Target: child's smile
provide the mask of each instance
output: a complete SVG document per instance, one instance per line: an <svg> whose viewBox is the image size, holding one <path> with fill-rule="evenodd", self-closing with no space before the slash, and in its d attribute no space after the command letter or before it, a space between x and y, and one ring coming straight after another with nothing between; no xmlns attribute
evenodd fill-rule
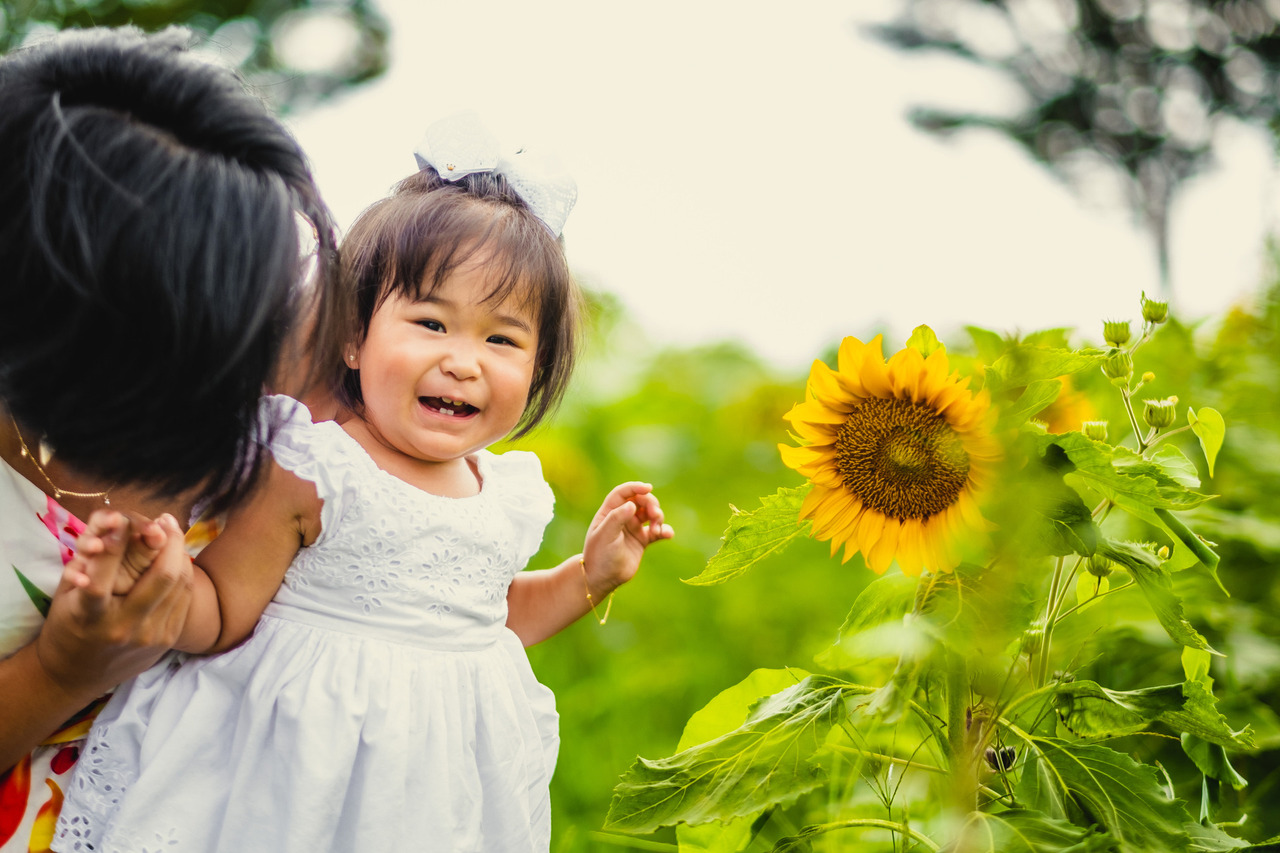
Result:
<svg viewBox="0 0 1280 853"><path fill-rule="evenodd" d="M429 409L450 417L463 418L475 414L479 410L464 401L440 397L420 397L420 402Z"/></svg>
<svg viewBox="0 0 1280 853"><path fill-rule="evenodd" d="M365 340L350 364L359 371L364 408L347 428L360 440L364 431L372 441L361 442L388 469L422 469L417 463L455 463L506 436L518 424L527 403L537 348L537 324L531 308L517 296L498 301L484 299L492 290L485 263L473 261L456 270L435 292L414 299L394 293L374 311Z"/></svg>

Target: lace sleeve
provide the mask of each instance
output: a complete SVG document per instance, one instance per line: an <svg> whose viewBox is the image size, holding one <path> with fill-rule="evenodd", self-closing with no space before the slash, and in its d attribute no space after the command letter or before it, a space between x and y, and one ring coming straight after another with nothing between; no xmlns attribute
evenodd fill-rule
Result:
<svg viewBox="0 0 1280 853"><path fill-rule="evenodd" d="M324 540L337 523L354 497L355 489L354 469L359 462L352 457L340 425L332 421L312 423L309 411L302 403L283 395L264 398L262 405L270 408L278 427L270 438L270 450L277 464L294 475L315 485L318 497L322 501L321 531L314 545Z"/></svg>
<svg viewBox="0 0 1280 853"><path fill-rule="evenodd" d="M554 514L554 494L543 477L540 461L534 453L523 451L509 451L493 458L493 464L502 481L501 498L506 510L520 531L521 537L518 556L521 567L539 550L545 529Z"/></svg>

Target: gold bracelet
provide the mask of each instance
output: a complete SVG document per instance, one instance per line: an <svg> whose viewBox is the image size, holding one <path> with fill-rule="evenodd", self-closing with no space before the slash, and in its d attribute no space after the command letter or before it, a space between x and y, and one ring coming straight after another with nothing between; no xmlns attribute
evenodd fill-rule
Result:
<svg viewBox="0 0 1280 853"><path fill-rule="evenodd" d="M584 555L580 555L580 563L584 578L584 585L586 589L586 597L592 612L599 625L605 625L610 614L613 601L613 596L611 592L608 600L605 613L603 617L600 616L596 608L596 604L589 587L589 579L586 571Z"/></svg>

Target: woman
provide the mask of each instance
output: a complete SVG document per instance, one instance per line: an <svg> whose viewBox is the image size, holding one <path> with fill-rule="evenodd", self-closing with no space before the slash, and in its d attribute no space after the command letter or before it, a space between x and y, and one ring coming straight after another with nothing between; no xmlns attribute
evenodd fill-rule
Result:
<svg viewBox="0 0 1280 853"><path fill-rule="evenodd" d="M231 73L185 53L186 32L90 31L66 34L0 59L0 367L0 680L0 827L0 851L39 849L50 832L90 709L104 692L152 664L170 645L185 619L190 579L186 560L158 561L128 595L113 595L99 584L83 589L58 582L81 520L105 506L133 517L133 535L156 536L151 517L181 536L167 512L185 521L194 505L227 505L251 487L258 459L258 398L273 376L303 292L298 220L306 218L305 237L318 239L319 287L333 279L333 227L297 143Z"/></svg>

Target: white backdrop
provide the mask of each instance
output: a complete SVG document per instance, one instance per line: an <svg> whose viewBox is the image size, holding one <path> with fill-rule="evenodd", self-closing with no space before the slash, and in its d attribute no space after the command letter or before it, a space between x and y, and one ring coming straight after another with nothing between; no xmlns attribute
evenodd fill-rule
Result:
<svg viewBox="0 0 1280 853"><path fill-rule="evenodd" d="M945 332L968 322L1006 329L1072 325L1096 340L1096 319L1135 317L1139 290L1157 287L1153 249L1124 207L1080 201L1009 142L979 131L942 141L912 129L904 117L912 104L1009 110L1017 97L1001 80L952 61L900 54L868 39L859 28L890 13L894 0L806 0L802 3L665 0L626 4L581 0L433 3L426 0L382 0L393 29L392 64L385 77L289 121L314 163L323 190L343 226L413 167L412 150L427 122L460 109L476 109L510 144L554 150L579 179L580 199L565 231L569 262L587 285L618 294L651 339L685 344L737 337L783 367L800 366L838 338L886 327L899 339L921 322ZM1218 130L1222 165L1187 185L1173 214L1173 274L1177 307L1185 317L1207 315L1254 293L1263 274L1263 242L1275 223L1276 178L1270 144L1260 131L1229 125Z"/></svg>

